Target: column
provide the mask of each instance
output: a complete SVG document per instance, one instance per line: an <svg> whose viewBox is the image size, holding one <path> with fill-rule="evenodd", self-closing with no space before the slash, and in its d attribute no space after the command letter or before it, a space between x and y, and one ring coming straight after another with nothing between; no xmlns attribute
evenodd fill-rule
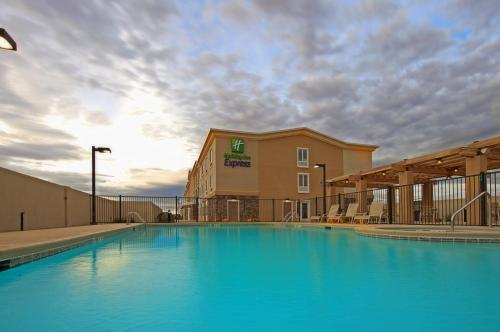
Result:
<svg viewBox="0 0 500 332"><path fill-rule="evenodd" d="M479 155L471 158L466 158L466 181L465 179L466 202L468 202L478 195L481 191L480 174L482 172L487 172L487 157L484 155ZM481 225L481 198L468 207L466 210L467 221L467 225Z"/></svg>
<svg viewBox="0 0 500 332"><path fill-rule="evenodd" d="M413 194L414 174L410 171L404 171L399 173L399 211L399 224L413 224L414 222Z"/></svg>
<svg viewBox="0 0 500 332"><path fill-rule="evenodd" d="M433 187L432 182L427 182L423 184L422 191L422 203L420 209L420 220L424 223L435 223L435 216L433 202Z"/></svg>
<svg viewBox="0 0 500 332"><path fill-rule="evenodd" d="M362 213L367 212L367 181L363 179L362 179L355 181L356 189L356 200L359 205L358 208L358 212Z"/></svg>

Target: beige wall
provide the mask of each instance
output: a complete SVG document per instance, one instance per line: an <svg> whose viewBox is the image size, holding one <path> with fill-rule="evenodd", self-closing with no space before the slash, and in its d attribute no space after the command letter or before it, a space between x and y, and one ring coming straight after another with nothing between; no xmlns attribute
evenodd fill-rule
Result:
<svg viewBox="0 0 500 332"><path fill-rule="evenodd" d="M259 191L258 173L259 167L259 142L256 140L247 138L243 136L241 138L245 139L245 147L244 154L251 156L251 167L229 167L224 165L224 153L231 153L230 138L229 136L227 137L217 137L215 141L217 146L216 151L216 167L217 171L216 184L216 195L224 195L228 194L235 195L243 195L247 196L258 195Z"/></svg>
<svg viewBox="0 0 500 332"><path fill-rule="evenodd" d="M353 150L344 149L342 153L343 153L343 172L341 175L347 174L351 174L372 168L372 152Z"/></svg>
<svg viewBox="0 0 500 332"><path fill-rule="evenodd" d="M14 231L20 229L20 212L24 211L24 230L82 225L90 223L89 207L90 202L87 194L62 186L36 178L12 171L4 168L0 168L0 231Z"/></svg>
<svg viewBox="0 0 500 332"><path fill-rule="evenodd" d="M261 198L307 198L317 196L322 196L322 170L312 167L317 163L323 163L327 164L326 179L342 174L342 167L343 160L342 149L322 141L303 135L291 136L265 140L260 142L259 151L259 185ZM309 193L298 193L297 173L310 173L310 189ZM309 148L309 167L305 168L297 166L297 147Z"/></svg>
<svg viewBox="0 0 500 332"><path fill-rule="evenodd" d="M91 217L91 195L68 187L66 187L66 226L77 226L86 225L90 223Z"/></svg>
<svg viewBox="0 0 500 332"><path fill-rule="evenodd" d="M186 196L211 197L218 195L256 196L263 198L291 198L296 199L322 196L322 170L312 167L317 163L327 163L327 179L344 174L370 168L372 164L372 148L341 143L337 143L333 140L323 138L304 130L304 132L263 137L257 134L228 132L218 133L213 136L209 135L199 158L193 168L186 189ZM230 141L231 137L239 137L245 140L245 149L244 154L251 156L252 167L232 167L224 165L224 153L231 153ZM306 168L297 166L297 147L309 148L309 166ZM308 193L298 193L298 173L308 173L310 177L310 189ZM206 162L210 150L213 151L214 160L212 165ZM205 184L210 182L210 175L212 179L212 187L205 191Z"/></svg>

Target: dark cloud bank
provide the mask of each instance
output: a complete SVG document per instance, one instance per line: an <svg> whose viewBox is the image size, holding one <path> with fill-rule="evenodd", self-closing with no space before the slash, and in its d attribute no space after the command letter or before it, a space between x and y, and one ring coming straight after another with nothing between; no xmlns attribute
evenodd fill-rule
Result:
<svg viewBox="0 0 500 332"><path fill-rule="evenodd" d="M500 2L494 0L405 3L401 2L366 0L350 4L329 1L295 0L290 1L262 0L239 2L229 1L196 8L195 24L186 15L187 5L170 1L22 1L6 0L0 18L23 42L24 54L0 62L0 115L15 131L15 135L0 129L0 151L2 164L9 166L14 161L52 161L84 158L73 137L63 129L40 123L39 119L54 110L69 117L82 115L86 120L98 119L99 125L109 125L109 117L101 110L88 108L84 100L74 97L80 89L104 91L118 98L129 98L133 82L140 85L144 91L168 101L175 108L153 111L175 113L178 122L169 127L169 135L189 135L190 148L198 149L210 127L260 131L299 126L307 126L342 139L381 145L374 158L377 164L500 134L500 56L499 25ZM80 174L40 174L86 189L89 181ZM182 183L165 187L160 183L150 183L147 188L130 188L147 193L181 193ZM203 23L208 13L215 13L217 25L207 30ZM240 35L249 41L229 47L228 35ZM152 135L166 135L160 130L154 130L161 124L151 123L144 128ZM266 61L253 61L254 54L265 54ZM214 40L220 47L200 47ZM37 38L41 30L48 38ZM188 29L183 24L186 20L192 23ZM49 137L52 147L44 145Z"/></svg>

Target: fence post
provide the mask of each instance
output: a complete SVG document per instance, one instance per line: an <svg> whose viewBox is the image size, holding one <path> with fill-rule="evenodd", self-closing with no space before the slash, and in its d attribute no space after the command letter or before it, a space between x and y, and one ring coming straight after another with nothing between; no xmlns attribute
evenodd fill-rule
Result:
<svg viewBox="0 0 500 332"><path fill-rule="evenodd" d="M198 224L199 220L199 197L196 197L196 203L195 212L194 210L196 217L196 219L195 219Z"/></svg>
<svg viewBox="0 0 500 332"><path fill-rule="evenodd" d="M174 222L176 222L177 224L178 208L178 197L176 194L175 199L175 211Z"/></svg>
<svg viewBox="0 0 500 332"><path fill-rule="evenodd" d="M487 225L486 197L484 194L480 199L480 224L483 226ZM479 177L480 183L480 192L483 192L487 190L486 176L485 172L480 172L480 179Z"/></svg>
<svg viewBox="0 0 500 332"><path fill-rule="evenodd" d="M119 222L122 222L122 195L119 195Z"/></svg>
<svg viewBox="0 0 500 332"><path fill-rule="evenodd" d="M315 210L316 210L315 214L317 217L318 213L318 198L316 195L315 200L315 208L316 206Z"/></svg>
<svg viewBox="0 0 500 332"><path fill-rule="evenodd" d="M387 211L388 215L387 220L388 224L392 224L393 222L393 187L388 187L387 190Z"/></svg>
<svg viewBox="0 0 500 332"><path fill-rule="evenodd" d="M21 212L20 215L20 230L23 231L24 231L24 212Z"/></svg>
<svg viewBox="0 0 500 332"><path fill-rule="evenodd" d="M272 202L272 221L276 221L275 216L275 200L273 197Z"/></svg>

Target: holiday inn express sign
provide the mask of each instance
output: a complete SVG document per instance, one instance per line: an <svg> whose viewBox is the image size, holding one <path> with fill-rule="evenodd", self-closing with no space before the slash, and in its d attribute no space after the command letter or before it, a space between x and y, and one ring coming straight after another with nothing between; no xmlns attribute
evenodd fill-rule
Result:
<svg viewBox="0 0 500 332"><path fill-rule="evenodd" d="M231 149L231 153L224 153L224 165L232 168L237 167L251 167L251 157L244 154L245 145L245 141L240 138L230 138Z"/></svg>
<svg viewBox="0 0 500 332"><path fill-rule="evenodd" d="M231 149L233 153L243 153L245 144L244 140L240 138L231 138Z"/></svg>

